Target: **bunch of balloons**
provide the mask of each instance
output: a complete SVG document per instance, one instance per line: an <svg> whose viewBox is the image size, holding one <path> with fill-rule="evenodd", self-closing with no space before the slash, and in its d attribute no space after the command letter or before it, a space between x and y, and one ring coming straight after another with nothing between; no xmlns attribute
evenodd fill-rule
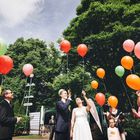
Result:
<svg viewBox="0 0 140 140"><path fill-rule="evenodd" d="M102 107L105 103L105 95L102 93L97 93L95 97L96 102ZM109 106L113 107L111 108L116 108L118 104L118 100L116 96L111 96L107 99L109 100L107 101Z"/></svg>
<svg viewBox="0 0 140 140"><path fill-rule="evenodd" d="M62 40L60 43L60 50L67 54L68 54L71 49L71 43L67 40ZM87 54L88 50L88 47L84 44L79 44L77 48L77 53L82 57L83 57Z"/></svg>
<svg viewBox="0 0 140 140"><path fill-rule="evenodd" d="M124 72L123 68L126 68L124 69L131 70L134 65L134 61L132 57L128 56L123 56L125 57L122 57L121 61L121 65L124 67L122 68L120 67L118 68L116 67L115 71L117 75L121 77L122 75L123 77ZM137 58L140 59L140 42L139 42L135 45L134 41L130 39L128 39L124 41L123 45L123 49L127 52L131 53L134 49L134 53ZM132 89L136 90L140 90L140 77L138 75L134 74L129 74L126 78L126 83L128 86L129 87Z"/></svg>

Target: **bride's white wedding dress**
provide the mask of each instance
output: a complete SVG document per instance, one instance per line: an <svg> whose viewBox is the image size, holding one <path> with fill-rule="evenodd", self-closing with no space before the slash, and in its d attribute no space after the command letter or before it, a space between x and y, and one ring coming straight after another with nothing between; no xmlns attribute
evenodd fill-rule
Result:
<svg viewBox="0 0 140 140"><path fill-rule="evenodd" d="M88 120L88 114L86 110L86 107L82 107L80 108L76 108L73 110L75 114L75 121L73 131L73 140L93 140L92 137L90 128Z"/></svg>

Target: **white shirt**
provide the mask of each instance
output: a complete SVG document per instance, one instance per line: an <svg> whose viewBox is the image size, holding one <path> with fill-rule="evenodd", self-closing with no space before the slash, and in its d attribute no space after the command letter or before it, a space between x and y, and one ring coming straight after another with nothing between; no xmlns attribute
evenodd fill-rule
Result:
<svg viewBox="0 0 140 140"><path fill-rule="evenodd" d="M6 99L3 100L7 101L10 105L10 101Z"/></svg>
<svg viewBox="0 0 140 140"><path fill-rule="evenodd" d="M114 128L109 127L107 130L108 138L108 140L121 140L120 134L118 128L114 127Z"/></svg>

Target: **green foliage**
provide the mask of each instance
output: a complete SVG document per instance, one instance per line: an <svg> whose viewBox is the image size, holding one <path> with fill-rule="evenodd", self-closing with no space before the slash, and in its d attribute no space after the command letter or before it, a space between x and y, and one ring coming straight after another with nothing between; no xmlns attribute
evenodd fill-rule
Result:
<svg viewBox="0 0 140 140"><path fill-rule="evenodd" d="M25 133L25 134L29 134L29 122L30 118L26 116L19 114L17 114L17 116L21 115L19 116L23 118L22 119L19 123L16 124L15 129L15 133L14 133L17 137L17 135L21 135Z"/></svg>
<svg viewBox="0 0 140 140"><path fill-rule="evenodd" d="M56 91L57 91L61 88L60 87L67 89L69 89L70 88L72 92L73 96L76 96L81 94L82 89L84 89L88 91L89 90L88 88L89 82L90 84L91 78L90 73L84 71L83 67L77 66L76 68L71 71L68 72L68 74L61 74L54 79L54 81L53 86Z"/></svg>
<svg viewBox="0 0 140 140"><path fill-rule="evenodd" d="M139 119L135 119L131 117L133 116L128 115L126 119L126 122L124 124L125 131L126 131L129 137L130 137L132 138L130 139L135 138L135 140L138 140L140 136L140 120Z"/></svg>
<svg viewBox="0 0 140 140"><path fill-rule="evenodd" d="M135 42L140 41L139 37L140 35L140 0L82 0L81 3L77 9L77 17L72 20L67 28L63 33L64 37L69 40L72 44L74 49L69 55L71 56L69 64L73 67L79 64L80 59L77 55L76 49L79 44L84 43L89 47L89 51L85 58L86 60L86 70L91 73L92 78L95 79L97 78L95 73L97 68L100 67L105 68L106 74L104 81L106 85L108 92L118 97L119 101L119 108L126 112L131 111L126 96L125 91L127 92L133 102L133 104L136 108L136 98L132 95L133 91L128 88L125 83L125 79L128 74L130 74L127 70L122 79L126 87L127 91L124 88L119 77L115 73L115 67L119 65L121 60L122 56L127 55L131 55L124 51L122 46L123 42L127 39L131 39ZM127 130L130 135L133 135L134 139L138 137L139 132L140 128L135 128L136 123L134 119L130 118L126 125ZM140 62L132 53L132 56L135 62L135 73L139 75L140 73L140 68L139 66ZM100 87L97 90L104 92L104 90ZM101 84L101 81L98 82Z"/></svg>
<svg viewBox="0 0 140 140"><path fill-rule="evenodd" d="M117 1L111 0L100 1L90 0L82 0L78 15L75 19L72 20L68 28L64 32L64 37L70 41L74 47L74 51L72 51L70 55L75 56L74 58L70 59L70 65L77 65L80 59L76 55L76 48L79 43L84 43L88 46L89 50L87 57L86 55L86 60L88 64L88 71L92 72L92 76L94 76L91 66L99 67L103 67L106 71L106 78L105 82L107 83L107 89L113 94L117 92L122 94L123 88L120 82L120 79L115 75L114 70L116 66L120 64L121 57L128 54L123 50L122 45L123 41L129 38L137 42L139 41L140 31L140 22L139 24L140 18L140 6L138 1L134 3L131 1L121 0ZM135 60L138 66L140 62ZM140 71L137 66L137 72ZM118 87L118 91L116 91L116 86Z"/></svg>
<svg viewBox="0 0 140 140"><path fill-rule="evenodd" d="M140 5L139 0L82 0L81 3L77 9L77 17L73 19L70 23L69 27L63 33L65 38L69 40L72 44L73 48L68 55L68 58L66 55L62 55L55 47L53 43L48 45L47 46L45 42L38 39L32 39L32 38L25 40L22 38L17 39L15 43L10 45L7 53L14 61L14 68L8 75L4 77L4 87L9 88L13 90L15 94L15 113L25 114L25 107L23 107L22 100L23 98L29 91L28 87L26 87L27 81L29 84L30 78L26 78L22 71L22 68L24 64L28 63L32 64L34 68L34 72L33 83L35 83L35 87L32 87L31 91L31 95L34 95L34 99L31 99L31 103L32 101L34 106L30 107L30 111L40 111L40 106L44 104L46 108L53 108L55 104L58 99L58 91L60 88L71 89L73 97L81 96L81 90L85 89L89 96L94 97L96 92L100 92L106 93L106 99L112 94L116 95L119 99L119 103L120 107L123 111L127 111L131 108L128 107L128 102L126 98L124 87L122 85L119 77L115 74L114 70L116 66L120 65L120 61L121 57L125 55L129 55L122 49L122 45L123 41L129 38L137 42L139 41L140 31ZM129 117L125 127L129 134L138 138L137 134L139 134L139 126L135 127L138 121ZM88 46L89 50L84 60L84 65L82 58L78 56L76 51L77 45L83 43L84 43ZM97 79L96 72L98 67L104 68L106 72L105 80ZM90 84L95 78L99 83L99 88L95 91L91 88ZM139 72L140 68L139 66L140 62L132 55L135 61L135 66L136 74L140 74ZM23 128L27 121L25 117L24 121L16 126L16 130ZM136 106L136 99L133 95L131 90L128 89L129 94L133 102L134 106ZM125 78L130 72L126 72L123 77L122 81L125 82ZM105 91L105 84L107 88L107 91ZM57 41L60 42L61 38Z"/></svg>
<svg viewBox="0 0 140 140"><path fill-rule="evenodd" d="M4 83L4 87L12 89L14 91L16 99L20 100L19 101L19 107L21 106L22 107L23 106L22 102L24 95L25 95L29 92L29 88L27 87L26 86L26 79L29 84L30 78L26 78L22 71L22 66L23 68L24 64L28 63L32 64L34 68L34 72L33 83L35 83L35 85L31 90L31 95L34 95L34 99L31 99L31 103L32 101L34 106L30 107L30 111L34 111L39 110L41 105L51 106L51 104L48 104L47 101L50 98L52 98L53 89L51 89L48 85L53 82L53 79L60 73L61 67L59 67L61 63L61 56L57 49L55 48L53 43L52 43L47 46L45 42L38 39L32 39L24 40L23 38L19 38L15 43L10 45L8 50L8 54L14 61L14 67L12 71L5 77ZM25 112L22 110L21 108L21 112Z"/></svg>

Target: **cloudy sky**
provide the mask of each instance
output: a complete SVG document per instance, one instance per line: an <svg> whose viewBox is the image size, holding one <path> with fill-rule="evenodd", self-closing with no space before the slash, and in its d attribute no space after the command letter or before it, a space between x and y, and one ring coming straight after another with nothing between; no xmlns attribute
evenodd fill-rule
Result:
<svg viewBox="0 0 140 140"><path fill-rule="evenodd" d="M0 0L0 38L3 38L9 45L9 43L13 43L17 38L21 37L28 38L32 37L41 39L46 41L47 42L53 41L54 43L62 34L62 33L66 28L69 24L70 20L74 18L76 15L76 9L79 4L80 4L80 0Z"/></svg>

